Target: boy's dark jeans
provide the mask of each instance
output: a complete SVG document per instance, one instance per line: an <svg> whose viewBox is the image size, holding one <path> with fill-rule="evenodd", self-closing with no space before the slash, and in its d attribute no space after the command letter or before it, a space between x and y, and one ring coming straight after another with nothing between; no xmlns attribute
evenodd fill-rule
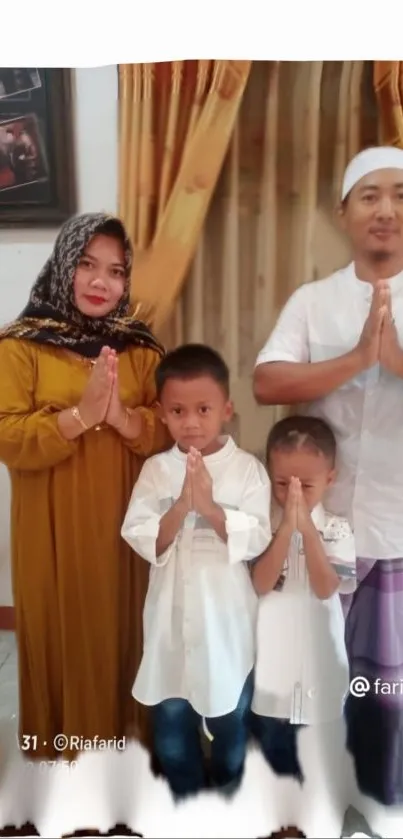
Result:
<svg viewBox="0 0 403 839"><path fill-rule="evenodd" d="M250 712L250 726L252 734L258 743L267 761L275 773L279 775L295 777L301 784L304 779L298 756L298 745L297 740L299 730L304 726L291 724L289 720L263 716Z"/></svg>
<svg viewBox="0 0 403 839"><path fill-rule="evenodd" d="M152 708L154 744L155 755L175 797L182 798L206 788L205 764L200 735L201 717L186 700L174 698L163 701ZM205 719L207 728L213 738L211 745L210 775L211 785L229 794L236 790L242 778L248 738L248 722L253 692L253 673L250 673L246 681L237 706L232 712L224 716Z"/></svg>

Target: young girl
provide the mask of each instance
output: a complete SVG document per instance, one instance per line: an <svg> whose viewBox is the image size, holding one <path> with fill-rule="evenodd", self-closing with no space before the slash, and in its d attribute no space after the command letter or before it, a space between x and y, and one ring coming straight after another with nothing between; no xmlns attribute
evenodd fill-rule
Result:
<svg viewBox="0 0 403 839"><path fill-rule="evenodd" d="M266 758L276 773L303 779L297 748L297 734L301 726L333 720L340 717L349 682L348 663L344 642L344 620L338 592L352 592L355 587L355 553L354 538L347 520L330 514L322 505L322 500L335 475L336 442L333 433L323 421L312 417L295 416L285 419L273 427L267 442L267 466L272 485L272 542L253 566L252 577L256 592L261 596L258 620L255 690L252 706L252 730Z"/></svg>

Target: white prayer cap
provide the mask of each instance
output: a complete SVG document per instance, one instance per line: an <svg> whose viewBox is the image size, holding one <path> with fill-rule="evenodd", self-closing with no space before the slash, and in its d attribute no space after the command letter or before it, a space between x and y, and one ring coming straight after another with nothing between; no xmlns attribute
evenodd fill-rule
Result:
<svg viewBox="0 0 403 839"><path fill-rule="evenodd" d="M351 160L346 169L343 182L341 200L343 201L357 183L364 177L370 173L384 169L399 169L403 170L403 149L390 146L380 146L366 149L358 154Z"/></svg>

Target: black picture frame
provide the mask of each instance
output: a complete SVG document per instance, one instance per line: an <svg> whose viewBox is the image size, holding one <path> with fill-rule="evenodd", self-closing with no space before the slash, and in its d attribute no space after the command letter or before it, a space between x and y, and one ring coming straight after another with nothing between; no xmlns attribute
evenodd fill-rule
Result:
<svg viewBox="0 0 403 839"><path fill-rule="evenodd" d="M58 227L77 210L76 204L77 198L75 178L71 71L63 69L21 68L0 68L0 227Z"/></svg>

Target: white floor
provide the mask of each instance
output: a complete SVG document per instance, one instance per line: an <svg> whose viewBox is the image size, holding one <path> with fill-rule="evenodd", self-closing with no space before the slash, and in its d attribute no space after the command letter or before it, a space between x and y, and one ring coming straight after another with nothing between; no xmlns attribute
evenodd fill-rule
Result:
<svg viewBox="0 0 403 839"><path fill-rule="evenodd" d="M343 738L340 728L328 730L324 739L310 730L301 733L300 754L306 778L302 791L293 781L279 779L266 767L258 753L253 750L249 753L244 782L239 794L231 804L207 794L180 808L173 807L165 782L150 775L147 754L134 744L121 753L85 753L73 769L33 765L23 759L17 744L18 691L17 686L17 656L14 633L0 632L0 825L33 822L42 836L56 836L95 826L106 833L115 823L123 822L146 837L220 837L252 837L268 835L283 825L296 824L310 837L341 837L344 810L351 804L365 815L375 834L385 837L402 837L403 813L381 808L359 794L356 788L350 758L340 746ZM358 819L354 825L356 837L368 835Z"/></svg>

